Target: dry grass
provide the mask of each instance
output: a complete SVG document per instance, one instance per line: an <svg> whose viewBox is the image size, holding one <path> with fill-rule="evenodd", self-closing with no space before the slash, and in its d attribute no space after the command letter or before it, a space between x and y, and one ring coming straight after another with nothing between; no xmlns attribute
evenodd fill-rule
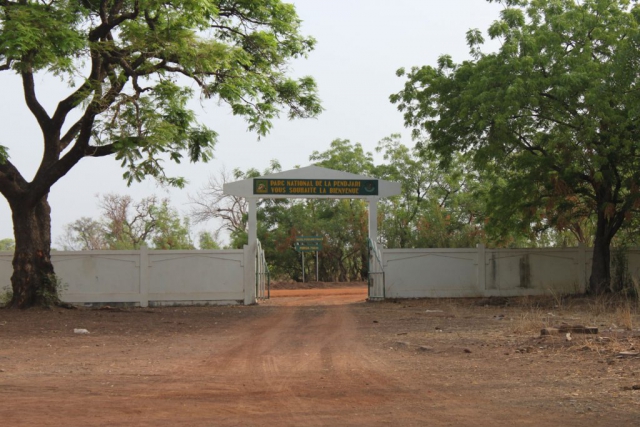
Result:
<svg viewBox="0 0 640 427"><path fill-rule="evenodd" d="M573 325L596 326L603 330L622 330L632 331L640 325L640 304L634 299L630 299L617 296L606 295L597 297L562 297L553 294L552 296L511 298L508 305L515 310L512 317L513 326L512 331L517 334L524 334L539 333L542 328L560 325L564 323Z"/></svg>
<svg viewBox="0 0 640 427"><path fill-rule="evenodd" d="M533 308L528 311L524 311L518 314L513 320L513 327L512 329L513 333L527 335L539 333L542 328L551 326L554 317L549 313L536 308Z"/></svg>
<svg viewBox="0 0 640 427"><path fill-rule="evenodd" d="M620 306L616 308L615 316L617 323L617 325L627 330L632 331L634 322L633 321L634 316L632 312L631 305L628 303Z"/></svg>

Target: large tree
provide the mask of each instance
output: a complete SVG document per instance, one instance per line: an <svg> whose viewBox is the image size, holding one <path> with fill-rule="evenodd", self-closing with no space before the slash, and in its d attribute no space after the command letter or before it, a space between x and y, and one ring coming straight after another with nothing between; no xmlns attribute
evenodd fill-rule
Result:
<svg viewBox="0 0 640 427"><path fill-rule="evenodd" d="M308 77L294 80L286 75L288 60L308 54L313 47L314 40L299 34L300 21L293 6L276 0L178 0L169 2L152 0L0 0L0 70L18 74L21 78L26 105L37 121L42 134L40 167L29 182L9 159L9 147L26 141L11 141L0 149L0 192L7 200L11 209L16 243L12 278L13 298L9 306L26 307L45 302L44 297L56 292L50 255L50 207L47 200L51 187L84 158L115 155L125 169L124 177L129 183L151 176L174 185L184 185L184 179L165 176L161 160L168 158L178 163L186 152L191 161L205 161L211 157L217 133L196 122L195 114L186 107L194 86L205 96L230 104L233 113L246 118L249 129L263 135L269 131L272 121L284 107L291 118L317 115L320 110L313 79ZM42 80L38 73L55 75L70 83L70 91L50 112L39 101L37 86ZM5 98L1 102L18 102Z"/></svg>
<svg viewBox="0 0 640 427"><path fill-rule="evenodd" d="M415 135L426 134L430 140L421 148L437 155L445 165L458 151L472 154L478 168L488 168L503 179L492 193L493 221L508 220L515 215L526 221L571 222L593 214L595 221L594 251L589 290L597 294L609 288L610 276L610 246L612 239L640 204L640 80L640 7L628 0L504 0L505 8L489 29L488 36L501 42L496 53L483 53L480 48L484 38L479 30L471 30L466 34L473 59L457 64L448 56L441 56L437 65L414 68L408 73L405 88L390 98L404 113L406 125L414 128Z"/></svg>

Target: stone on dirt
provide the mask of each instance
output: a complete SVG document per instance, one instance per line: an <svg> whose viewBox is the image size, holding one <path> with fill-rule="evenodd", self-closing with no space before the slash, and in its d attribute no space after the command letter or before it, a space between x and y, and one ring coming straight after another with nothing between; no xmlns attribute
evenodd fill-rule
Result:
<svg viewBox="0 0 640 427"><path fill-rule="evenodd" d="M570 325L564 324L556 326L552 327L544 328L541 331L541 335L553 335L561 333L591 334L598 334L598 327L578 325Z"/></svg>

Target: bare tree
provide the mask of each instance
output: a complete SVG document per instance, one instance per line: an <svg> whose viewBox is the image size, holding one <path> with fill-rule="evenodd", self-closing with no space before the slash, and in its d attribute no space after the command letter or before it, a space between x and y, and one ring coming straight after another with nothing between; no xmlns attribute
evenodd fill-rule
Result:
<svg viewBox="0 0 640 427"><path fill-rule="evenodd" d="M158 224L158 206L162 203L167 203L167 199L159 202L155 195L145 198L138 202L133 202L132 198L127 195L107 194L100 199L100 206L107 221L107 239L111 249L122 249L139 248L151 236Z"/></svg>
<svg viewBox="0 0 640 427"><path fill-rule="evenodd" d="M231 233L235 231L244 231L246 227L246 219L248 206L244 198L236 196L228 195L224 194L223 189L224 184L243 178L244 174L238 169L230 172L223 168L218 174L210 176L208 182L202 189L197 192L195 197L189 196L189 200L193 206L190 213L195 223L203 223L212 219L216 219L220 220L220 224L216 229L216 233L221 230L225 230Z"/></svg>

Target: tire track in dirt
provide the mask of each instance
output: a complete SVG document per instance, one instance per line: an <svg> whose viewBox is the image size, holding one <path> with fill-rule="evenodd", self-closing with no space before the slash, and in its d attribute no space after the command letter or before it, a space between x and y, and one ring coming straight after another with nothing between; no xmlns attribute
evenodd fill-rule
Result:
<svg viewBox="0 0 640 427"><path fill-rule="evenodd" d="M260 398L263 413L279 425L326 425L329 420L342 411L360 411L378 407L400 397L408 390L384 373L388 367L381 360L367 355L367 349L358 337L357 322L347 305L289 305L292 301L281 301L281 305L272 303L264 308L272 310L272 315L243 324L239 324L227 333L238 335L234 340L237 344L213 352L206 362L211 376L224 383L233 382L244 384L247 394L235 396L238 413L252 412L251 399Z"/></svg>
<svg viewBox="0 0 640 427"><path fill-rule="evenodd" d="M57 334L23 329L34 335L28 342L38 346L31 352L0 347L0 356L12 363L0 376L0 419L3 426L206 426L493 426L541 426L632 425L614 421L612 410L599 419L590 414L576 415L574 411L551 406L532 406L539 397L522 398L522 388L508 382L487 380L487 374L477 379L474 363L496 369L495 377L508 373L509 367L481 360L490 351L476 350L470 355L419 353L407 347L394 347L398 325L406 324L384 316L390 306L382 304L347 304L364 300L364 294L344 292L339 296L311 290L308 297L302 292L251 307L173 308L155 310L157 319L151 319L145 311L125 313L129 321L118 315L113 322L98 325L105 331L114 330L118 333L56 338ZM145 333L129 334L141 322L165 325L149 338ZM507 393L487 388L503 385L520 394L518 398L505 399ZM78 313L77 321L87 321L101 312Z"/></svg>
<svg viewBox="0 0 640 427"><path fill-rule="evenodd" d="M246 322L239 321L227 327L226 338L230 345L214 349L199 372L206 371L207 385L203 385L203 379L192 379L189 387L195 394L218 400L210 403L215 406L219 415L217 422L221 425L236 425L239 418L246 417L241 425L262 425L250 420L261 419L279 425L392 425L397 419L405 419L405 425L420 425L427 422L448 426L452 420L462 421L477 414L478 408L466 405L453 395L432 390L427 393L424 380L407 372L398 372L392 360L364 344L353 307L349 305L316 304L310 299L276 299L259 308L269 313ZM455 416L443 409L451 406L457 406ZM413 411L410 422L404 418Z"/></svg>

